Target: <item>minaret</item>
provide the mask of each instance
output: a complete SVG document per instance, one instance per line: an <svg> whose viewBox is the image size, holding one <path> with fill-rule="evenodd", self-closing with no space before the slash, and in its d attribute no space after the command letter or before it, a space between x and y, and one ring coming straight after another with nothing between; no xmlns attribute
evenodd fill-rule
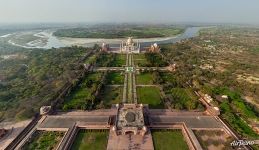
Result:
<svg viewBox="0 0 259 150"><path fill-rule="evenodd" d="M121 47L122 43L120 43L120 52L121 54L122 45Z"/></svg>
<svg viewBox="0 0 259 150"><path fill-rule="evenodd" d="M139 54L140 52L140 44L138 40L137 42L137 50Z"/></svg>

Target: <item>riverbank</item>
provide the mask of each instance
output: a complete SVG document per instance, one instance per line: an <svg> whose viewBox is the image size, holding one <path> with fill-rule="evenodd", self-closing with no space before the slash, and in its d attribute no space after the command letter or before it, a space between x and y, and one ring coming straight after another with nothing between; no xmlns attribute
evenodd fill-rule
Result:
<svg viewBox="0 0 259 150"><path fill-rule="evenodd" d="M61 37L57 37L53 35L54 30L45 30L13 33L13 34L7 36L1 37L2 39L6 40L9 44L25 48L35 48L48 49L53 47L56 48L63 47L76 46L91 47L95 44L99 44L106 43L111 45L112 46L119 46L120 42L127 40L124 38L111 39L97 38L77 38ZM174 36L167 37L149 38L144 38L134 39L134 41L138 41L141 45L142 47L149 46L154 43L163 44L173 43L186 39L197 36L199 34L199 30L203 27L189 27L181 34ZM15 42L20 39L25 39L24 42L18 41L20 42ZM31 39L32 40L27 40L27 39Z"/></svg>

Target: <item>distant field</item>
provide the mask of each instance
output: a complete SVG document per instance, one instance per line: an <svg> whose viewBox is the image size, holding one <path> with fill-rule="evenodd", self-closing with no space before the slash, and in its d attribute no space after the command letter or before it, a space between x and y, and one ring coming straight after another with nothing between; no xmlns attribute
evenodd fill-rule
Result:
<svg viewBox="0 0 259 150"><path fill-rule="evenodd" d="M188 146L182 134L181 130L152 130L152 136L155 150L189 150Z"/></svg>
<svg viewBox="0 0 259 150"><path fill-rule="evenodd" d="M138 89L137 87L138 103L149 104L150 109L151 108L160 109L164 108L164 104L162 103L160 95L160 91L159 88L155 87L139 87Z"/></svg>
<svg viewBox="0 0 259 150"><path fill-rule="evenodd" d="M130 37L137 38L146 38L163 37L167 37L174 36L183 32L185 30L182 28L174 27L168 26L170 27L128 27L108 28L105 29L101 28L94 28L96 29L90 28L78 28L64 29L60 29L55 32L54 33L55 36L62 37L82 38L103 38L107 39L120 38Z"/></svg>
<svg viewBox="0 0 259 150"><path fill-rule="evenodd" d="M76 138L72 146L71 150L105 150L107 146L108 138L108 131L94 131L80 130L76 137Z"/></svg>

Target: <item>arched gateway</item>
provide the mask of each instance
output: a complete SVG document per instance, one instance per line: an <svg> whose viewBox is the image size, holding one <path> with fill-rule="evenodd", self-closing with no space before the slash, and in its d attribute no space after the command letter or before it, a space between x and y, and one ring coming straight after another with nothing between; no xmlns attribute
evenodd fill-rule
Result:
<svg viewBox="0 0 259 150"><path fill-rule="evenodd" d="M131 133L132 133L135 135L140 135L144 136L146 132L147 131L144 123L143 106L142 104L125 104L121 105L118 105L118 112L116 120L116 129L115 131L117 135L125 135Z"/></svg>

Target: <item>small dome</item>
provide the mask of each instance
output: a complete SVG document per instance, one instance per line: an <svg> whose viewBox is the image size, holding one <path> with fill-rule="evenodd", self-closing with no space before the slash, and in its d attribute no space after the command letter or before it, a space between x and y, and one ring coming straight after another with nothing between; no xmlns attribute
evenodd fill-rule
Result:
<svg viewBox="0 0 259 150"><path fill-rule="evenodd" d="M134 122L136 117L136 114L132 112L128 112L125 116L126 121L129 122Z"/></svg>
<svg viewBox="0 0 259 150"><path fill-rule="evenodd" d="M131 45L133 42L133 41L132 37L129 37L127 41L127 45Z"/></svg>

